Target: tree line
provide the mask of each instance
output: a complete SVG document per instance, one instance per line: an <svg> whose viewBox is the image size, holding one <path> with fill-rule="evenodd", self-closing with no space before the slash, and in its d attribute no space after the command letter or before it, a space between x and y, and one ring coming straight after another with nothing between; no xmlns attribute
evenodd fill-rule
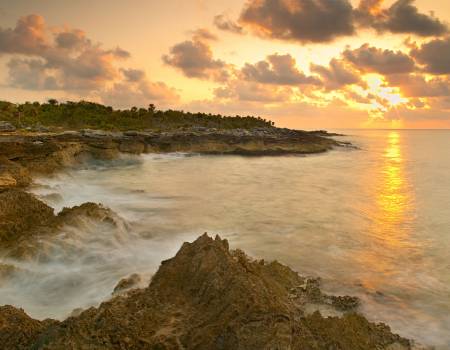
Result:
<svg viewBox="0 0 450 350"><path fill-rule="evenodd" d="M249 129L260 127L269 127L275 124L269 120L252 116L224 116L220 114L186 112L181 110L158 110L154 104L149 104L148 108L113 109L112 107L87 101L72 102L74 101L60 102L54 99L50 99L46 103L32 102L26 102L22 104L16 104L5 101L0 101L0 120L8 121L19 128L23 128L39 126L52 127L60 127L68 129L82 129L123 130L143 130L147 129L158 130L164 130L199 127L223 129L234 129L238 128Z"/></svg>

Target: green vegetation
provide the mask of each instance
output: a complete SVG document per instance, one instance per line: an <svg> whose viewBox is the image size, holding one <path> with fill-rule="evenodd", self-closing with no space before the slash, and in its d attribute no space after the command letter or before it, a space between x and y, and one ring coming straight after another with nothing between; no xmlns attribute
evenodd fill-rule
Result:
<svg viewBox="0 0 450 350"><path fill-rule="evenodd" d="M151 103L147 109L134 107L126 110L115 110L111 107L86 101L61 103L51 98L47 103L40 104L39 102L19 104L15 104L0 100L0 120L11 122L18 128L35 127L41 125L47 127L59 127L67 129L87 129L85 128L108 130L142 130L146 129L163 130L197 127L203 127L224 129L266 127L273 126L273 122L257 117L248 116L244 117L238 116L233 117L201 113L195 113L173 110L160 111Z"/></svg>

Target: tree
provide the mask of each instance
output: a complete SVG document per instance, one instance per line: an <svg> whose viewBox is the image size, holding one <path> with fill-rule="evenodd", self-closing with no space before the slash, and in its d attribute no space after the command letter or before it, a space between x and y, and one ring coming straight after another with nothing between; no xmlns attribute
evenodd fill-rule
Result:
<svg viewBox="0 0 450 350"><path fill-rule="evenodd" d="M156 106L153 104L149 104L148 109L149 112L153 114L156 110Z"/></svg>
<svg viewBox="0 0 450 350"><path fill-rule="evenodd" d="M55 99L49 99L48 102L50 105L54 106L58 104L58 101Z"/></svg>

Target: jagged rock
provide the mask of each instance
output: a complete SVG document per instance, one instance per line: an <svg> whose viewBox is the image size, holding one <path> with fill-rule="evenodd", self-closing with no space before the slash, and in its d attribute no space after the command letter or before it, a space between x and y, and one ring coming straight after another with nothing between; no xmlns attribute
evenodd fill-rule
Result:
<svg viewBox="0 0 450 350"><path fill-rule="evenodd" d="M99 222L107 222L117 226L118 222L118 216L110 209L100 204L89 202L70 208L65 208L58 214L57 218L59 225L75 225L78 223L76 221L81 217L85 217L93 219Z"/></svg>
<svg viewBox="0 0 450 350"><path fill-rule="evenodd" d="M121 279L117 285L115 287L113 291L113 295L116 295L137 287L142 280L140 275L138 274L133 274L128 277Z"/></svg>
<svg viewBox="0 0 450 350"><path fill-rule="evenodd" d="M10 123L5 121L0 121L0 132L12 132L16 131L16 127Z"/></svg>
<svg viewBox="0 0 450 350"><path fill-rule="evenodd" d="M174 258L162 262L160 267L147 288L134 290L103 303L97 308L87 309L77 316L71 317L59 324L52 324L42 332L43 323L31 320L19 310L8 308L0 310L0 319L8 319L8 315L16 313L21 322L7 322L9 329L17 328L18 339L17 344L10 340L11 349L25 341L35 349L64 349L69 346L73 349L269 349L306 349L341 350L354 349L365 350L398 348L403 350L411 348L410 342L392 333L387 325L370 323L362 316L355 313L347 313L340 317L324 317L317 312L306 314L303 309L303 304L291 297L291 290L308 288L308 281L287 267L275 262L253 261L242 252L229 250L228 242L219 238L213 239L204 234L193 243L184 243ZM34 331L22 337L24 325L30 328L29 323ZM313 299L318 295L314 292Z"/></svg>
<svg viewBox="0 0 450 350"><path fill-rule="evenodd" d="M2 349L14 350L25 350L32 349L35 344L37 338L42 334L44 330L48 331L51 326L58 323L56 321L50 320L40 321L30 318L22 309L18 309L11 306L0 306L0 344Z"/></svg>
<svg viewBox="0 0 450 350"><path fill-rule="evenodd" d="M32 194L16 189L9 189L0 193L0 247L16 242L42 229L46 230L49 227L53 226L55 222L55 217L53 209L41 201L35 198Z"/></svg>
<svg viewBox="0 0 450 350"><path fill-rule="evenodd" d="M8 250L8 256L12 257L25 259L33 256L36 251L39 250L39 244L35 244L39 237L53 234L59 232L60 228L66 225L79 226L83 219L87 218L96 222L108 223L116 227L125 225L124 221L110 209L99 204L91 203L87 203L71 208L65 208L57 215L54 214L54 210L46 204L35 197L34 195L19 189L8 189L0 192L0 250Z"/></svg>

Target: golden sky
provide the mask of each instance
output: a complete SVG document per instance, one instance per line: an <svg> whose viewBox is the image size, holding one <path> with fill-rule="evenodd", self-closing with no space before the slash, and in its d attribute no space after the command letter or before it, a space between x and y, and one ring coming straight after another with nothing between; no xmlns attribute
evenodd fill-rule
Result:
<svg viewBox="0 0 450 350"><path fill-rule="evenodd" d="M272 119L280 126L309 129L318 128L374 127L393 128L450 128L450 2L439 0L356 0L183 0L89 0L68 1L52 0L0 0L0 99L21 102L29 100L44 101L52 96L60 100L91 100L121 108L155 103L158 107L229 114L256 115Z"/></svg>

